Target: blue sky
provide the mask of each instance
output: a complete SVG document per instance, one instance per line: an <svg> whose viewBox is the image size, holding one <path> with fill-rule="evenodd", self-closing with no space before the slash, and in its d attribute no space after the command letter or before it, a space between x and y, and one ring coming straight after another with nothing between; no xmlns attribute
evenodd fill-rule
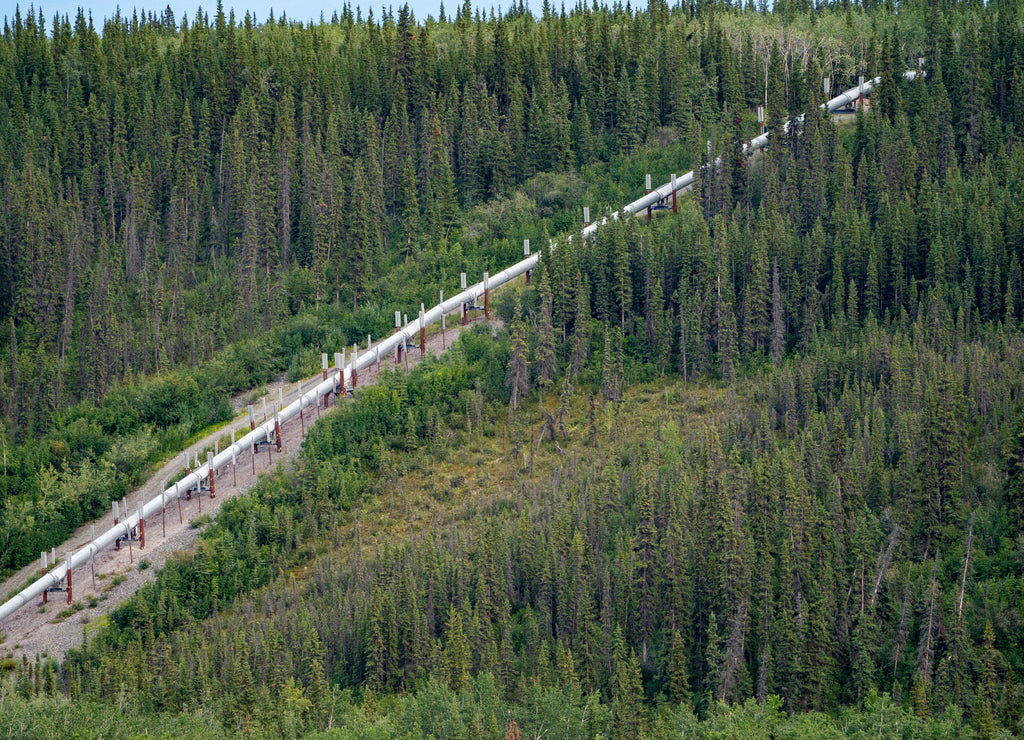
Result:
<svg viewBox="0 0 1024 740"><path fill-rule="evenodd" d="M16 2L1 0L0 15L13 18L15 6L19 6L24 17L31 4L42 10L49 29L54 14L68 15L73 21L79 7L91 12L95 25L101 30L103 18L112 17L119 6L122 16L131 16L134 10L160 12L169 5L179 21L185 12L191 20L200 6L212 18L216 8L216 0L189 0L183 3L176 0L89 0L44 0L40 2ZM237 19L243 18L247 10L252 12L260 23L266 21L272 9L276 19L284 12L293 20L319 20L321 12L326 20L342 8L345 0L223 0L225 14L233 7ZM419 22L429 16L438 17L441 0L349 0L351 7L360 7L364 18L371 7L375 18L381 17L381 9L391 6L396 15L401 6L406 1ZM509 7L512 1L493 2L482 0L473 0L472 5L488 11L493 7ZM444 3L446 15L450 17L463 0L448 0Z"/></svg>

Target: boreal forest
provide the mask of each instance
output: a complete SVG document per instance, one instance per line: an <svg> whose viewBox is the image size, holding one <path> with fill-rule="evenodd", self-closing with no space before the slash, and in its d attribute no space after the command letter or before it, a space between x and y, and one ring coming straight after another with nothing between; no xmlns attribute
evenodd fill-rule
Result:
<svg viewBox="0 0 1024 740"><path fill-rule="evenodd" d="M390 333L396 309L408 313L522 258L524 238L545 251L538 270L492 296L492 323L477 319L446 354L362 387L310 430L294 466L274 468L250 493L227 501L194 550L180 553L111 616L89 622L90 640L64 658L17 656L0 629L0 734L6 737L629 738L1007 738L1024 731L1024 6L1015 0L793 0L527 6L521 1L499 12L461 5L418 19L407 8L328 8L318 23L235 15L231 10L62 16L23 6L4 17L0 56L0 572L14 573L125 495L198 434L233 416L231 400L285 374L293 380L319 371L320 354ZM647 172L658 185L693 168L698 179L672 209L610 222L587 240L566 236L642 195ZM868 102L836 117L818 108L829 96L879 75ZM748 157L742 144L759 133L762 107L770 146Z"/></svg>

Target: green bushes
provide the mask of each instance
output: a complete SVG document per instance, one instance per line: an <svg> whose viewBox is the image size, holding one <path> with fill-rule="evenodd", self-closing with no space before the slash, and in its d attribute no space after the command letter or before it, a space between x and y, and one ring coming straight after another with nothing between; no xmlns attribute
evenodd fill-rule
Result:
<svg viewBox="0 0 1024 740"><path fill-rule="evenodd" d="M15 568L38 557L39 553L66 539L80 523L101 514L110 502L125 495L128 489L124 479L115 476L113 463L103 458L97 463L85 460L77 468L59 470L50 465L40 469L34 481L35 496L12 498L6 502L0 536L0 568Z"/></svg>
<svg viewBox="0 0 1024 740"><path fill-rule="evenodd" d="M17 737L23 740L48 740L55 737L101 737L105 736L179 738L197 739L223 737L223 729L216 726L213 718L199 713L170 715L144 712L133 703L129 706L117 707L92 701L69 699L62 695L28 698L8 692L2 687L0 694L3 720L0 724L0 730L8 737Z"/></svg>
<svg viewBox="0 0 1024 740"><path fill-rule="evenodd" d="M146 428L132 436L115 438L111 447L105 457L113 466L116 471L125 481L128 486L136 486L143 482L143 473L147 465L163 447L159 438L153 433L151 428Z"/></svg>

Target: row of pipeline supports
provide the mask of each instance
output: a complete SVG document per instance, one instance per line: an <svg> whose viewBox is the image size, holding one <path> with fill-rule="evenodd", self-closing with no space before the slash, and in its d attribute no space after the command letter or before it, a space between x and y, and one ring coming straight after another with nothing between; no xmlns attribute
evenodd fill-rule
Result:
<svg viewBox="0 0 1024 740"><path fill-rule="evenodd" d="M281 425L298 413L304 431L304 408L314 403L319 408L321 397L326 409L331 393L340 398L351 394L357 385L359 371L377 363L394 351L398 363L417 337L421 354L426 352L426 327L438 321L442 322L442 343L444 338L446 316L458 311L464 325L469 311L482 309L486 318L490 318L490 292L521 275L525 275L527 284L542 255L532 254L527 240L524 244L524 259L492 276L485 272L482 282L468 287L463 273L460 293L448 299L441 294L439 304L428 310L421 304L418 318L401 326L397 312L395 332L375 345L367 337L367 349L360 355L357 344L346 364L344 351L335 355L335 368L328 372L327 355L323 355L322 382L304 393L300 386L298 399L282 409L275 405L272 421L268 415L264 398L264 421L257 425L253 409L249 407L250 432L241 439L223 451L209 456L206 462L189 470L187 463L185 477L131 514L78 551L67 555L63 563L51 562L40 578L0 606L1 620L37 596L55 588L66 588L70 600L72 569L94 560L95 553L126 536L130 546L132 532L137 530L141 548L146 519L165 507L168 497L193 490L204 491L203 482L207 480L211 497L215 496L215 473L230 461L235 465L237 455L247 449L252 453L254 473L257 446L266 446L269 458L272 444L281 452ZM695 182L695 173L691 171L677 178L674 174L668 182L656 189L651 188L650 174L646 179L646 192L643 197L598 221L591 222L588 208L584 209L584 228L567 238L570 242L574 237L590 238L601 225L645 211L650 219L652 209L672 207L676 212L676 195ZM876 76L830 100L821 107L831 112L864 98L881 79ZM743 146L749 154L766 146L769 132L764 132ZM921 72L908 70L903 77L913 81ZM556 247L555 242L549 241L548 252Z"/></svg>
<svg viewBox="0 0 1024 740"><path fill-rule="evenodd" d="M202 496L207 493L211 500L216 498L217 471L221 466L214 466L214 456L219 453L207 451L207 463L201 465L196 452L190 462L188 453L183 453L184 478L170 486L165 486L159 498L162 536L166 537L166 511L169 504L177 503L179 525L184 523L183 502L196 501L198 513L202 513ZM95 557L108 543L97 538L93 524L89 543L77 553L67 552L62 562L58 561L55 548L48 553L43 550L40 557L42 579L48 577L48 582L41 591L43 605L49 604L50 593L65 593L68 605L73 603L73 568L83 566L80 554L86 552L91 575L92 589L96 593ZM140 551L145 549L147 520L155 516L152 505L157 498L147 504L141 496L135 514L131 516L126 496L119 501L112 501L113 527L106 533L115 532L113 543L115 552L125 546L129 547L129 562L134 562L133 543ZM273 445L279 453L283 451L280 416L275 405L273 437L250 444L252 471L256 472L255 461L260 446L267 446L268 467L273 463L270 450ZM231 449L232 484L237 486L238 450ZM251 432L256 430L254 408L250 404L248 410ZM323 380L328 379L327 354L323 358ZM328 408L330 393L324 393L324 409ZM304 412L299 414L304 436ZM232 432L232 445L236 447L235 432ZM302 394L301 380L298 384L298 393ZM263 399L265 413L267 399ZM269 421L266 412L263 420Z"/></svg>

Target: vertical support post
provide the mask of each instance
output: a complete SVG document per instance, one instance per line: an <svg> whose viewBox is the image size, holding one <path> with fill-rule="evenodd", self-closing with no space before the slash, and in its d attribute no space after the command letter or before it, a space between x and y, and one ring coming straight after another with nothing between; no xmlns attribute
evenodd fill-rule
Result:
<svg viewBox="0 0 1024 740"><path fill-rule="evenodd" d="M467 316L466 305L464 300L461 305L461 325L467 325ZM465 293L466 287L466 273L462 272L460 275L460 280L461 290Z"/></svg>
<svg viewBox="0 0 1024 740"><path fill-rule="evenodd" d="M143 513L143 502L140 500L138 507L140 549L145 549L145 525Z"/></svg>
<svg viewBox="0 0 1024 740"><path fill-rule="evenodd" d="M93 590L96 591L95 572L95 554L96 550L95 541L95 525L91 525L90 546L90 564L92 583Z"/></svg>
<svg viewBox="0 0 1024 740"><path fill-rule="evenodd" d="M161 513L162 533L162 537L166 539L166 525L165 520L166 498L166 491L167 487L166 480L163 480L161 487Z"/></svg>
<svg viewBox="0 0 1024 740"><path fill-rule="evenodd" d="M439 291L439 304L442 307L441 312L442 349L446 349L446 341L445 337L446 325L446 318L443 305L444 303L444 295L443 291Z"/></svg>
<svg viewBox="0 0 1024 740"><path fill-rule="evenodd" d="M403 342L399 342L396 346L396 367L400 364L402 360ZM395 329L397 334L401 328L401 311L395 311Z"/></svg>
<svg viewBox="0 0 1024 740"><path fill-rule="evenodd" d="M831 81L830 77L826 76L823 79L823 88L826 100L830 99L831 85Z"/></svg>
<svg viewBox="0 0 1024 740"><path fill-rule="evenodd" d="M858 102L861 108L863 108L864 102L864 93L865 81L863 76L858 76L858 85L859 93Z"/></svg>
<svg viewBox="0 0 1024 740"><path fill-rule="evenodd" d="M368 353L371 349L372 343L370 334L368 334L367 337L367 351ZM372 362L368 367L372 366Z"/></svg>
<svg viewBox="0 0 1024 740"><path fill-rule="evenodd" d="M254 408L252 404L249 404L247 408L248 412L250 427L250 431L255 430L255 421Z"/></svg>
<svg viewBox="0 0 1024 740"><path fill-rule="evenodd" d="M299 379L297 388L300 416L300 422L301 436L305 437L304 426L304 406L302 388L302 381Z"/></svg>
<svg viewBox="0 0 1024 740"><path fill-rule="evenodd" d="M130 563L133 563L133 551L132 544L131 529L128 522L126 520L126 537L128 541L129 547L130 559ZM127 513L127 507L126 510Z"/></svg>
<svg viewBox="0 0 1024 740"><path fill-rule="evenodd" d="M356 364L358 356L358 345L357 343L353 345L353 352L351 364L352 389L354 391L357 385L357 369Z"/></svg>
<svg viewBox="0 0 1024 740"><path fill-rule="evenodd" d="M215 472L213 464L213 455L208 452L207 455L207 463L209 467L210 493L210 498L215 499Z"/></svg>
<svg viewBox="0 0 1024 740"><path fill-rule="evenodd" d="M646 190L645 194L649 194L651 191L651 176L648 172L645 177L645 186ZM649 205L647 208L647 220L650 221L652 217L652 207Z"/></svg>
<svg viewBox="0 0 1024 740"><path fill-rule="evenodd" d="M758 128L759 136L765 132L764 118L765 120L765 110L764 106L758 106L757 110L758 122Z"/></svg>
<svg viewBox="0 0 1024 740"><path fill-rule="evenodd" d="M181 506L181 501L179 489L179 482L175 482L175 497L177 501L178 505L179 515L179 524L183 523L182 513Z"/></svg>
<svg viewBox="0 0 1024 740"><path fill-rule="evenodd" d="M484 294L484 303L485 319L489 320L490 317L489 312L489 275L487 271L483 272Z"/></svg>
<svg viewBox="0 0 1024 740"><path fill-rule="evenodd" d="M329 359L327 353L322 353L322 380L326 381L328 377L329 367ZM328 408L329 395L329 391L325 391L323 399L323 407L324 409ZM318 411L318 418L319 416L319 398L315 399Z"/></svg>
<svg viewBox="0 0 1024 740"><path fill-rule="evenodd" d="M184 472L186 476L191 472L190 467L189 460L187 451L183 455L183 466Z"/></svg>
<svg viewBox="0 0 1024 740"><path fill-rule="evenodd" d="M68 605L72 605L72 578L71 557L71 553L70 551L66 553L66 569L67 601Z"/></svg>
<svg viewBox="0 0 1024 740"><path fill-rule="evenodd" d="M46 576L47 570L47 555L46 551L41 551L41 558L42 574ZM42 603L45 605L48 601L48 589L43 589L42 596Z"/></svg>
<svg viewBox="0 0 1024 740"><path fill-rule="evenodd" d="M266 395L262 399L263 418L261 422L266 422L268 418Z"/></svg>
<svg viewBox="0 0 1024 740"><path fill-rule="evenodd" d="M588 227L590 223L590 210L588 206L584 206L583 208L584 218L583 216L584 222L584 228Z"/></svg>
<svg viewBox="0 0 1024 740"><path fill-rule="evenodd" d="M233 480L233 487L237 489L237 464L236 453L234 449L232 449L232 458Z"/></svg>
<svg viewBox="0 0 1024 740"><path fill-rule="evenodd" d="M276 447L278 452L281 453L282 449L281 429L278 411L277 407L274 408L274 427Z"/></svg>
<svg viewBox="0 0 1024 740"><path fill-rule="evenodd" d="M341 396L344 397L344 391L343 382L344 384L343 374L344 362L343 357L344 353L335 352L334 355L335 368L339 376L339 384L341 387Z"/></svg>
<svg viewBox="0 0 1024 740"><path fill-rule="evenodd" d="M420 345L421 359L425 356L425 308L423 303L421 302L419 317L420 331Z"/></svg>
<svg viewBox="0 0 1024 740"><path fill-rule="evenodd" d="M340 376L341 394L344 399L347 393L347 387L345 383L344 373L344 369L347 363L346 360L346 350L347 349L343 348L342 353L342 363L341 365Z"/></svg>
<svg viewBox="0 0 1024 740"><path fill-rule="evenodd" d="M524 239L524 257L530 257L530 248L529 239ZM525 282L527 286L529 286L531 277L531 271L527 270L525 274Z"/></svg>
<svg viewBox="0 0 1024 740"><path fill-rule="evenodd" d="M115 527L119 522L119 516L118 501L112 501L113 516ZM115 540L115 551L119 551L120 547L120 537Z"/></svg>
<svg viewBox="0 0 1024 740"><path fill-rule="evenodd" d="M671 176L672 188L672 208L673 214L677 214L677 209L676 174L673 173Z"/></svg>
<svg viewBox="0 0 1024 740"><path fill-rule="evenodd" d="M252 472L255 476L255 442L252 438L250 441L250 453L252 465ZM180 510L180 503L179 508Z"/></svg>

